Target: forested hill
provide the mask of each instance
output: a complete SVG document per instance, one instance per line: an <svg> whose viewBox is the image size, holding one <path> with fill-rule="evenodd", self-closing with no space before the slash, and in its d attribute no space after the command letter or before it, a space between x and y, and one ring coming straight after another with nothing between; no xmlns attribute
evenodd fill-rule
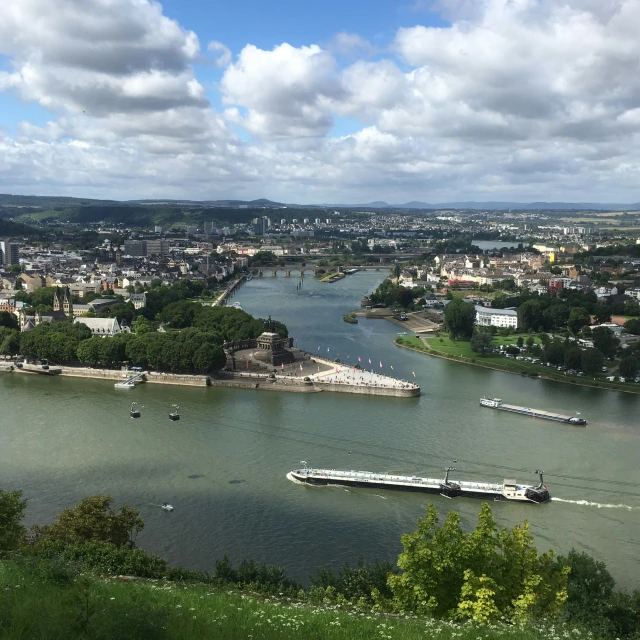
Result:
<svg viewBox="0 0 640 640"><path fill-rule="evenodd" d="M32 239L42 238L45 233L41 230L25 224L13 222L12 221L0 218L0 237L7 238L18 238L28 237Z"/></svg>

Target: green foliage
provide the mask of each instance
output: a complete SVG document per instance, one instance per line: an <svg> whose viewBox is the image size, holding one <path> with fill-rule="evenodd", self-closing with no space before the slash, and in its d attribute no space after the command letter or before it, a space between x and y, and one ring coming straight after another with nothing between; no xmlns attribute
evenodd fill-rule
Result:
<svg viewBox="0 0 640 640"><path fill-rule="evenodd" d="M567 368L576 370L581 368L582 363L582 359L583 353L581 348L577 346L572 346L567 348L564 355L564 364Z"/></svg>
<svg viewBox="0 0 640 640"><path fill-rule="evenodd" d="M4 327L0 327L0 355L10 355L12 356L18 354L20 349L20 332L17 330Z"/></svg>
<svg viewBox="0 0 640 640"><path fill-rule="evenodd" d="M473 332L476 314L475 307L459 298L456 298L448 303L445 308L444 315L444 323L451 336L454 340L460 337L470 337Z"/></svg>
<svg viewBox="0 0 640 640"><path fill-rule="evenodd" d="M582 353L581 364L581 369L586 373L599 373L603 367L604 361L604 356L600 351L594 348L588 348Z"/></svg>
<svg viewBox="0 0 640 640"><path fill-rule="evenodd" d="M518 307L518 328L524 331L537 330L542 324L543 315L541 306L539 301L532 299L526 301Z"/></svg>
<svg viewBox="0 0 640 640"><path fill-rule="evenodd" d="M52 524L35 528L30 532L36 543L43 540L59 540L69 542L107 542L119 547L127 545L133 546L137 535L144 527L144 522L139 516L139 511L124 505L117 511L112 507L113 497L104 495L98 495L85 498L76 506L62 511Z"/></svg>
<svg viewBox="0 0 640 640"><path fill-rule="evenodd" d="M610 329L606 327L595 327L592 331L593 346L601 352L602 352L605 357L613 357L616 353L619 346L620 342Z"/></svg>
<svg viewBox="0 0 640 640"><path fill-rule="evenodd" d="M0 553L16 549L19 545L24 534L25 530L21 522L24 516L27 504L26 499L22 499L22 491L8 491L0 490Z"/></svg>
<svg viewBox="0 0 640 640"><path fill-rule="evenodd" d="M640 370L640 360L632 355L621 359L619 367L619 371L620 375L629 378L635 378Z"/></svg>
<svg viewBox="0 0 640 640"><path fill-rule="evenodd" d="M591 322L590 313L582 306L578 306L571 309L567 323L568 328L575 334L578 334L583 327L589 325Z"/></svg>
<svg viewBox="0 0 640 640"><path fill-rule="evenodd" d="M398 572L391 562L380 562L368 563L362 556L353 568L346 562L341 571L335 572L331 569L321 569L309 579L312 587L308 596L312 599L324 600L328 597L338 601L346 602L370 609L381 599L390 600L393 594L388 585L388 576Z"/></svg>
<svg viewBox="0 0 640 640"><path fill-rule="evenodd" d="M86 326L68 321L50 324L44 323L27 332L20 335L20 353L30 357L38 357L60 362L71 362L76 360L76 353L79 342L91 335L91 331Z"/></svg>
<svg viewBox="0 0 640 640"><path fill-rule="evenodd" d="M14 314L7 312L0 312L0 327L6 327L6 328L18 330L19 328L18 320Z"/></svg>
<svg viewBox="0 0 640 640"><path fill-rule="evenodd" d="M411 289L395 284L389 279L385 279L369 297L372 304L384 304L390 307L396 306L412 310L414 298L423 297L425 292L422 287L418 287ZM395 265L399 268L399 265Z"/></svg>
<svg viewBox="0 0 640 640"><path fill-rule="evenodd" d="M249 267L256 267L260 266L278 264L280 259L273 252L269 251L260 251L250 258L249 256Z"/></svg>
<svg viewBox="0 0 640 640"><path fill-rule="evenodd" d="M402 536L403 551L398 557L398 566L403 572L399 575L390 575L388 581L393 594L391 604L397 612L409 612L438 617L470 618L479 621L494 620L503 617L521 622L537 615L556 616L566 598L567 568L555 562L553 552L538 554L527 522L512 529L498 529L488 504L484 503L481 509L477 527L467 534L461 530L459 513L449 512L441 526L435 506L430 505L425 516L419 519L417 531Z"/></svg>
<svg viewBox="0 0 640 640"><path fill-rule="evenodd" d="M624 327L625 331L634 335L640 335L640 318L632 318L625 322Z"/></svg>
<svg viewBox="0 0 640 640"><path fill-rule="evenodd" d="M546 360L552 364L557 365L562 365L564 361L566 347L563 341L557 338L555 338L545 345L544 352Z"/></svg>
<svg viewBox="0 0 640 640"><path fill-rule="evenodd" d="M470 347L472 351L480 354L484 355L490 351L492 347L492 340L493 338L490 332L480 331L476 331L472 337L470 343Z"/></svg>

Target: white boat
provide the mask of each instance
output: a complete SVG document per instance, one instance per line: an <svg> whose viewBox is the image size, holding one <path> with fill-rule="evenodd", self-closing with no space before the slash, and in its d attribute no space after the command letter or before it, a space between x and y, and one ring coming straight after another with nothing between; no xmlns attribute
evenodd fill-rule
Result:
<svg viewBox="0 0 640 640"><path fill-rule="evenodd" d="M480 405L493 408L497 408L501 406L502 400L498 398L490 398L484 397L480 399Z"/></svg>
<svg viewBox="0 0 640 640"><path fill-rule="evenodd" d="M161 506L162 509L170 512L174 510L173 506L171 504L164 502Z"/></svg>
<svg viewBox="0 0 640 640"><path fill-rule="evenodd" d="M242 307L240 303L236 301L232 305L233 308L237 309L242 310Z"/></svg>
<svg viewBox="0 0 640 640"><path fill-rule="evenodd" d="M124 382L115 383L114 386L117 389L131 389L135 388L135 384L133 382L128 381Z"/></svg>

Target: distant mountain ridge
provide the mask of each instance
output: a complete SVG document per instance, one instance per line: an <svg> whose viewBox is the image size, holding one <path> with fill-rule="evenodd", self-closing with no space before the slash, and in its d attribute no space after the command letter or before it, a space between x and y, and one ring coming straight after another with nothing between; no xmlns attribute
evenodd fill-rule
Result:
<svg viewBox="0 0 640 640"><path fill-rule="evenodd" d="M430 203L418 201L413 201L402 204L390 204L383 201L375 201L370 203L360 204L326 204L318 206L352 208L380 208L403 209L426 209L430 210L443 209L467 209L490 210L528 209L539 210L601 210L605 211L614 210L640 210L640 203L615 203L563 202L532 202L528 203L492 201L482 202L473 201L461 202Z"/></svg>
<svg viewBox="0 0 640 640"><path fill-rule="evenodd" d="M553 202L477 201L460 201L431 203L420 201L412 201L401 204L390 204L385 201L376 201L359 204L339 204L325 203L306 205L273 201L265 198L250 200L225 199L217 200L158 199L141 199L124 201L58 196L32 196L5 194L0 194L0 207L24 207L59 208L89 206L97 207L108 206L132 207L159 206L165 205L169 207L252 208L271 207L308 208L329 207L357 209L419 209L430 210L453 209L498 210L591 210L606 211L610 210L635 211L640 210L640 203Z"/></svg>

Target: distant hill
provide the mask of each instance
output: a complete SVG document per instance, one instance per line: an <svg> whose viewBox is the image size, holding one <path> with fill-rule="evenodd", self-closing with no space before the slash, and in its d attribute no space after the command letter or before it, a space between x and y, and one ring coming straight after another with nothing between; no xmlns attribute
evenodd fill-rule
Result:
<svg viewBox="0 0 640 640"><path fill-rule="evenodd" d="M0 238L17 238L28 237L34 239L44 237L45 233L41 230L25 224L19 223L4 219L0 219Z"/></svg>
<svg viewBox="0 0 640 640"><path fill-rule="evenodd" d="M640 210L640 203L623 204L619 203L561 202L531 202L527 203L492 201L482 202L474 201L429 203L418 201L413 201L402 204L389 204L383 201L377 201L364 204L327 204L322 206L328 206L348 208L381 208L404 209L465 209L488 210L568 210L625 211L633 211Z"/></svg>

